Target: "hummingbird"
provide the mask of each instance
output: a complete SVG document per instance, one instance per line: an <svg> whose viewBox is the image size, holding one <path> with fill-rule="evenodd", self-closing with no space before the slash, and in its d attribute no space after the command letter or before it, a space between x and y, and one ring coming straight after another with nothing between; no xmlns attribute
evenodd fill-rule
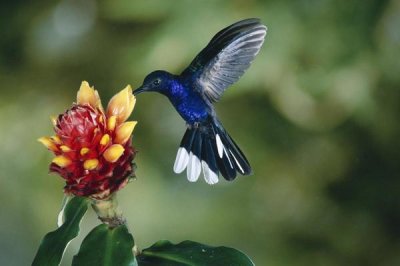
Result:
<svg viewBox="0 0 400 266"><path fill-rule="evenodd" d="M218 102L226 89L240 79L262 47L268 28L256 18L251 18L239 21L219 31L181 74L175 75L163 70L156 70L145 77L142 85L133 92L134 96L144 92L157 92L166 96L179 114L186 122L186 131L180 143L173 169L178 174L187 169L187 179L191 182L197 181L202 171L205 181L209 184L216 184L219 180L219 173L228 181L234 180L238 173L242 175L250 175L252 171L250 164L243 153L222 125L216 114L214 103Z"/></svg>

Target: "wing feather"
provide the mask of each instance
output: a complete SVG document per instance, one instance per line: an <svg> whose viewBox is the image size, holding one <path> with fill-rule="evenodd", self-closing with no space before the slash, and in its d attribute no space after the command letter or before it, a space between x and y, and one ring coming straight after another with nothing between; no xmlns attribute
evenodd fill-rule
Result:
<svg viewBox="0 0 400 266"><path fill-rule="evenodd" d="M225 90L239 79L249 67L252 62L259 51L264 41L267 31L267 27L260 23L259 19L247 19L238 22L224 29L215 35L210 42L196 57L186 70L183 71L182 75L185 76L195 77L192 81L195 88L199 89L203 95L211 101L215 102L219 100Z"/></svg>

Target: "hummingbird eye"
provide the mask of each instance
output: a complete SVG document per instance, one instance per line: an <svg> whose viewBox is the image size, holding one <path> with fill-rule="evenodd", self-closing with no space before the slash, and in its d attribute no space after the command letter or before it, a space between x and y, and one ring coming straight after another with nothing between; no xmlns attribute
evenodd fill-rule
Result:
<svg viewBox="0 0 400 266"><path fill-rule="evenodd" d="M160 85L161 81L158 77L157 80L156 78L153 82L153 84L156 86Z"/></svg>

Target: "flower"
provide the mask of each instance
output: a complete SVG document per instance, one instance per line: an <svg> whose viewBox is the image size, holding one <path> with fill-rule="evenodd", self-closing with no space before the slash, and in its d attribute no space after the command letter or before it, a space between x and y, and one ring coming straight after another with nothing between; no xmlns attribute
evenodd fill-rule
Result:
<svg viewBox="0 0 400 266"><path fill-rule="evenodd" d="M135 151L131 142L131 135L137 121L126 121L133 110L136 100L129 85L113 97L104 112L98 92L84 80L77 94L77 102L73 104L71 108L56 118L52 118L55 134L54 136L38 138L40 142L56 155L50 166L50 172L56 173L66 180L65 193L90 197L94 199L104 199L125 186L134 173L133 162Z"/></svg>

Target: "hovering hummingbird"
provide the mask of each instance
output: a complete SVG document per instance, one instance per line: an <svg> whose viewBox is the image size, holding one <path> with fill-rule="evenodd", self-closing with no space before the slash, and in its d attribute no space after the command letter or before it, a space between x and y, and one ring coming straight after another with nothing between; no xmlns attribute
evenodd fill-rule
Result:
<svg viewBox="0 0 400 266"><path fill-rule="evenodd" d="M187 129L179 146L174 166L174 173L182 173L187 167L187 179L192 182L197 181L202 169L205 180L208 184L214 184L218 182L219 172L227 180L231 181L236 178L237 172L243 175L249 175L252 171L249 163L244 154L226 131L217 117L213 104L219 100L226 89L240 78L249 67L251 63L260 50L267 32L267 27L260 23L259 19L252 18L237 22L219 31L208 44L194 59L191 63L179 76L160 70L155 71L146 76L142 85L134 91L134 95L144 92L159 92L167 97L180 115L187 122Z"/></svg>

